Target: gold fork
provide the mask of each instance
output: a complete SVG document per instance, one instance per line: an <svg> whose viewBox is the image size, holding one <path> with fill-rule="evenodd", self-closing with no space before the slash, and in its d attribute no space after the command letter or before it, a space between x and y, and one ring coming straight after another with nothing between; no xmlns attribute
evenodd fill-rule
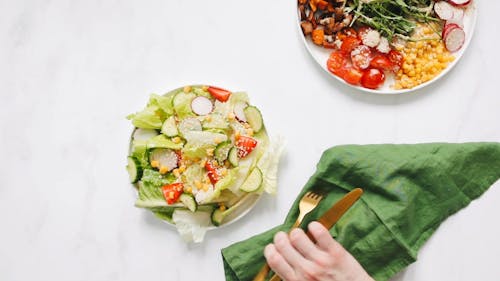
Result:
<svg viewBox="0 0 500 281"><path fill-rule="evenodd" d="M299 226L306 214L310 213L319 203L323 196L323 195L310 191L302 197L299 203L299 214L296 220L291 229L297 228ZM264 265L252 281L263 281L267 275L270 269L269 265L266 262Z"/></svg>

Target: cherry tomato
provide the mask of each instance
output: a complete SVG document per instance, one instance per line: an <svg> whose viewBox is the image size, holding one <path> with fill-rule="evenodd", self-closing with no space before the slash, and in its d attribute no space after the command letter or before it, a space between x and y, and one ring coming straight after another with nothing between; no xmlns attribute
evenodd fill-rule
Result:
<svg viewBox="0 0 500 281"><path fill-rule="evenodd" d="M376 89L381 85L382 85L385 80L385 76L383 72L380 70L375 68L371 68L364 72L364 73L361 79L361 85L366 88L372 89Z"/></svg>
<svg viewBox="0 0 500 281"><path fill-rule="evenodd" d="M244 136L239 136L236 140L237 153L239 158L243 158L245 157L254 150L258 143L256 139L250 137Z"/></svg>
<svg viewBox="0 0 500 281"><path fill-rule="evenodd" d="M205 164L205 168L207 171L207 175L213 185L215 185L219 180L219 174L215 166L212 162L208 161Z"/></svg>
<svg viewBox="0 0 500 281"><path fill-rule="evenodd" d="M327 65L328 69L336 69L340 68L345 65L346 61L346 59L343 54L339 51L333 51L330 55L327 61Z"/></svg>
<svg viewBox="0 0 500 281"><path fill-rule="evenodd" d="M384 55L377 55L373 57L370 63L370 67L385 70L391 70L393 67L393 65L389 59Z"/></svg>
<svg viewBox="0 0 500 281"><path fill-rule="evenodd" d="M347 65L347 60L343 54L339 51L333 51L330 55L329 59L327 61L327 69L333 74L342 78L344 75L345 69L346 63Z"/></svg>
<svg viewBox="0 0 500 281"><path fill-rule="evenodd" d="M399 51L395 50L391 50L388 54L387 56L389 60L392 64L392 70L395 72L397 72L401 67L404 61L404 57L403 56Z"/></svg>
<svg viewBox="0 0 500 281"><path fill-rule="evenodd" d="M211 86L209 87L208 88L208 92L216 99L222 102L226 102L231 94L231 92L227 90L220 88L212 86Z"/></svg>
<svg viewBox="0 0 500 281"><path fill-rule="evenodd" d="M365 69L369 67L371 59L371 52L370 48L364 45L360 45L353 49L351 53L351 59L354 66L359 69Z"/></svg>
<svg viewBox="0 0 500 281"><path fill-rule="evenodd" d="M162 192L165 199L169 205L174 203L177 202L180 196L183 192L183 184L181 183L171 183L173 184L169 184L162 186Z"/></svg>
<svg viewBox="0 0 500 281"><path fill-rule="evenodd" d="M350 36L343 39L340 49L344 54L350 54L352 51L354 49L360 45L361 44L361 40L360 40L356 37Z"/></svg>
<svg viewBox="0 0 500 281"><path fill-rule="evenodd" d="M360 82L363 75L363 72L355 68L350 68L345 70L347 71L344 73L343 78L347 83L354 85L358 85Z"/></svg>

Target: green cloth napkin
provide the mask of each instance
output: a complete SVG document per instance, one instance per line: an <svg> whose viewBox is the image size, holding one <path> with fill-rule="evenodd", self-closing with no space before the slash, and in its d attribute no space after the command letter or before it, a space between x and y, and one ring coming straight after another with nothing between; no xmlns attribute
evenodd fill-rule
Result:
<svg viewBox="0 0 500 281"><path fill-rule="evenodd" d="M398 145L350 145L334 147L324 152L315 172L297 197L283 224L244 241L236 243L222 250L226 280L251 280L264 263L263 248L272 241L274 234L280 230L287 231L293 224L298 215L298 203L303 194L310 190L324 190L327 195L321 202L319 206L304 219L302 226L317 218L346 193L356 187L362 187L365 192L361 198L338 222L329 232L354 256L375 280L386 280L416 260L418 251L423 244L446 218L466 206L490 187L500 176L500 143L467 143L463 144L431 143L432 144Z"/></svg>

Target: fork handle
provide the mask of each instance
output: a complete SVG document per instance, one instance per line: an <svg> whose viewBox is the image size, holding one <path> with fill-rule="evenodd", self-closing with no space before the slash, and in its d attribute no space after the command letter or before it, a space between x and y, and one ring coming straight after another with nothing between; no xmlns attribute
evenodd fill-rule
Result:
<svg viewBox="0 0 500 281"><path fill-rule="evenodd" d="M270 268L268 264L266 262L255 277L254 277L253 281L264 281L270 270Z"/></svg>

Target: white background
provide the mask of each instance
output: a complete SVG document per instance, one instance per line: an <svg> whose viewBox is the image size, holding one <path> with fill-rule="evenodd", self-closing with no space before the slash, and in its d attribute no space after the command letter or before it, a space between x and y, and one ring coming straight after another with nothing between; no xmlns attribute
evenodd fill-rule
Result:
<svg viewBox="0 0 500 281"><path fill-rule="evenodd" d="M322 151L331 146L345 144L500 141L499 40L498 12L500 5L497 1L477 1L479 17L471 45L457 66L440 81L414 93L395 96L372 95L349 88L328 76L312 59L304 47L296 22L296 1L152 1L0 0L0 280L224 280L220 249L268 229L282 222L291 203L314 170ZM160 93L191 83L211 84L248 92L253 103L261 109L270 133L281 133L287 140L286 153L282 159L278 197L265 196L247 216L232 225L208 233L203 244L185 245L176 231L147 212L133 207L135 195L125 170L128 140L132 127L124 116L143 108L151 92ZM498 182L479 199L443 223L420 252L419 260L392 280L410 281L447 280L500 280L500 226L498 220L500 192Z"/></svg>

